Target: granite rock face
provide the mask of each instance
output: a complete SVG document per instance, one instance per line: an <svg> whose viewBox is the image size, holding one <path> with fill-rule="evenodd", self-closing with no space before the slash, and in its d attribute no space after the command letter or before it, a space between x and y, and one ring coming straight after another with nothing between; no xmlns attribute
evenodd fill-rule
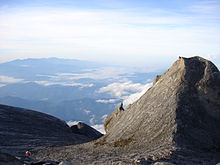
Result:
<svg viewBox="0 0 220 165"><path fill-rule="evenodd" d="M181 58L173 64L173 65L167 72L162 75L157 77L152 88L151 88L137 101L128 107L125 111L121 112L117 110L107 117L105 128L107 132L104 139L105 143L113 144L115 146L120 146L129 145L145 147L147 149L157 148L158 146L171 145L184 148L185 147L201 150L205 149L214 150L220 149L220 74L216 66L212 63L200 57L195 57L191 58ZM109 123L109 118L111 119Z"/></svg>
<svg viewBox="0 0 220 165"><path fill-rule="evenodd" d="M106 133L110 132L109 131L116 122L122 115L124 111L125 110L120 110L120 108L117 108L117 109L107 116L104 122L104 128Z"/></svg>
<svg viewBox="0 0 220 165"><path fill-rule="evenodd" d="M14 107L4 105L0 105L0 151L4 152L8 152L13 154L19 151L29 150L36 147L55 146L61 146L86 142L90 140L89 138L83 135L74 134L69 126L63 121L59 119L49 115L42 113L30 110Z"/></svg>
<svg viewBox="0 0 220 165"><path fill-rule="evenodd" d="M152 87L138 100L129 106L124 111L116 110L106 118L105 125L106 134L102 137L94 142L72 146L57 148L51 148L37 153L36 157L41 158L47 158L57 160L65 157L66 160L71 160L81 164L147 164L162 164L195 165L200 164L213 165L220 162L220 73L216 66L211 62L200 57L184 58L180 57L163 75L157 76Z"/></svg>

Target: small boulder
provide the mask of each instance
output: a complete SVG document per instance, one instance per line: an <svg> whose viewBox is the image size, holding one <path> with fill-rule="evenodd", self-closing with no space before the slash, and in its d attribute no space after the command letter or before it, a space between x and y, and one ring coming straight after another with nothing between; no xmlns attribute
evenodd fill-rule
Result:
<svg viewBox="0 0 220 165"><path fill-rule="evenodd" d="M87 137L92 140L94 140L99 138L104 135L98 131L97 130L82 122L80 122L76 125L73 125L71 128L72 132L76 134L83 135Z"/></svg>

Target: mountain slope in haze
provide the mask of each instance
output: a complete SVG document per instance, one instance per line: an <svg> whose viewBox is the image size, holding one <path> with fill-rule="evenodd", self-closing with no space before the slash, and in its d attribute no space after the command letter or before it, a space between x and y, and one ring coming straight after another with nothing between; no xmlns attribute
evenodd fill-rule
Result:
<svg viewBox="0 0 220 165"><path fill-rule="evenodd" d="M217 164L220 160L220 103L220 73L216 66L211 62L200 57L184 58L180 57L169 70L162 75L156 78L153 86L138 100L129 106L125 111L115 110L106 120L107 131L106 135L95 142L75 146L71 146L64 148L52 148L36 153L36 157L41 158L60 159L64 154L66 158L81 164L112 164L116 163L127 164L153 164L160 161L167 163L182 165L189 164L203 164L212 165ZM44 154L48 154L45 158ZM92 149L92 155L90 152Z"/></svg>
<svg viewBox="0 0 220 165"><path fill-rule="evenodd" d="M89 124L93 124L102 123L103 121L103 116L104 116L112 112L112 109L116 108L115 107L115 103L107 103L109 104L101 103L97 102L96 99L88 98L71 100L61 101L56 103L52 103L46 100L43 100L39 101L23 99L15 97L8 97L10 96L6 97L0 98L0 104L8 105L12 106L25 108L28 109L32 109L34 110L52 115L66 121L82 121Z"/></svg>
<svg viewBox="0 0 220 165"><path fill-rule="evenodd" d="M5 74L6 72L8 76L12 76L13 78L16 74L17 76L15 77L23 78L27 80L31 80L36 79L36 75L50 75L56 73L60 73L68 71L72 71L72 73L78 73L83 72L84 69L90 69L99 67L104 66L99 63L88 61L76 60L57 58L44 58L36 59L28 58L30 59L15 60L8 62L7 62L0 64L0 74ZM29 69L29 74L28 72Z"/></svg>

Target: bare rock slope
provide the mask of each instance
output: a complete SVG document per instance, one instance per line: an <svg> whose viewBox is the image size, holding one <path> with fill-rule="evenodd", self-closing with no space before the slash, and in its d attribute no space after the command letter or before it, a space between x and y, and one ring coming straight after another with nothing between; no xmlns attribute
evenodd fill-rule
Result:
<svg viewBox="0 0 220 165"><path fill-rule="evenodd" d="M31 110L8 106L4 105L0 105L0 151L14 154L35 148L35 147L56 146L61 146L73 144L77 144L89 141L92 139L84 135L75 134L67 124L63 121L59 119L49 115Z"/></svg>
<svg viewBox="0 0 220 165"><path fill-rule="evenodd" d="M128 107L126 111L123 111L118 114L114 112L113 113L117 119L108 128L104 139L106 143L109 143L115 145L128 145L139 146L151 149L159 146L170 145L174 145L180 147L189 147L199 149L219 149L220 145L220 73L213 63L197 56L193 58L181 58L165 73L155 81L153 87L148 90L138 101Z"/></svg>
<svg viewBox="0 0 220 165"><path fill-rule="evenodd" d="M200 57L194 57L190 58L179 58L167 72L156 78L153 85L141 98L131 105L124 111L117 110L107 117L105 124L107 133L101 138L96 141L85 144L74 146L56 148L46 150L41 153L36 154L37 157L44 158L43 154L46 153L49 155L45 158L58 159L62 158L77 162L81 164L115 164L119 163L123 164L152 164L159 160L176 164L208 164L213 165L220 162L220 94L220 73L215 65L211 62ZM55 152L60 154L54 154Z"/></svg>

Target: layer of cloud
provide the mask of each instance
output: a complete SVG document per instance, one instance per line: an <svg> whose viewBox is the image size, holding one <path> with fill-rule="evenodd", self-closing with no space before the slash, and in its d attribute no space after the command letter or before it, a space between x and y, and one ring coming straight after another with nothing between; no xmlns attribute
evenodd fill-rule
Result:
<svg viewBox="0 0 220 165"><path fill-rule="evenodd" d="M56 85L67 86L81 87L82 88L88 87L92 87L95 85L93 84L89 84L75 83L71 83L61 82L57 82L43 81L35 81L35 83L46 86Z"/></svg>
<svg viewBox="0 0 220 165"><path fill-rule="evenodd" d="M0 84L0 87L2 87L6 86L6 84Z"/></svg>
<svg viewBox="0 0 220 165"><path fill-rule="evenodd" d="M139 83L133 83L130 81L127 82L121 83L113 83L101 88L100 88L98 92L101 93L107 93L111 95L112 97L121 98L123 96L127 95L131 93L135 93L135 92L144 90L146 87L147 86Z"/></svg>
<svg viewBox="0 0 220 165"><path fill-rule="evenodd" d="M91 111L86 109L84 111L88 116L91 112Z"/></svg>
<svg viewBox="0 0 220 165"><path fill-rule="evenodd" d="M99 124L94 125L90 126L97 130L103 134L105 134L106 133L104 129L104 125L102 124L97 125Z"/></svg>
<svg viewBox="0 0 220 165"><path fill-rule="evenodd" d="M23 81L23 79L20 79L12 77L1 75L0 76L0 83L18 83Z"/></svg>
<svg viewBox="0 0 220 165"><path fill-rule="evenodd" d="M144 84L137 83L133 83L130 81L122 83L113 83L99 89L98 93L107 93L113 97L114 98L123 100L124 105L127 106L130 104L131 104L141 97L152 85L152 83ZM112 100L114 100L113 98Z"/></svg>
<svg viewBox="0 0 220 165"><path fill-rule="evenodd" d="M108 100L102 99L98 99L100 100L96 100L96 102L101 103L114 103L118 101L118 99L106 99Z"/></svg>
<svg viewBox="0 0 220 165"><path fill-rule="evenodd" d="M126 108L127 105L128 107L128 105L133 103L139 99L142 95L146 93L146 92L152 85L152 83L147 84L145 85L143 90L139 92L134 93L128 96L126 96L128 97L124 99L123 102Z"/></svg>
<svg viewBox="0 0 220 165"><path fill-rule="evenodd" d="M101 118L103 121L103 123L106 118L107 118L108 114L106 114L101 117Z"/></svg>
<svg viewBox="0 0 220 165"><path fill-rule="evenodd" d="M126 76L132 75L132 74L135 70L133 68L127 69L129 68L117 67L101 67L97 69L88 70L87 69L85 73L58 73L56 76L57 79L59 79L76 80L86 78L98 80L107 79L120 79L121 81L126 80L127 80L126 77L123 77L123 74L126 74Z"/></svg>

